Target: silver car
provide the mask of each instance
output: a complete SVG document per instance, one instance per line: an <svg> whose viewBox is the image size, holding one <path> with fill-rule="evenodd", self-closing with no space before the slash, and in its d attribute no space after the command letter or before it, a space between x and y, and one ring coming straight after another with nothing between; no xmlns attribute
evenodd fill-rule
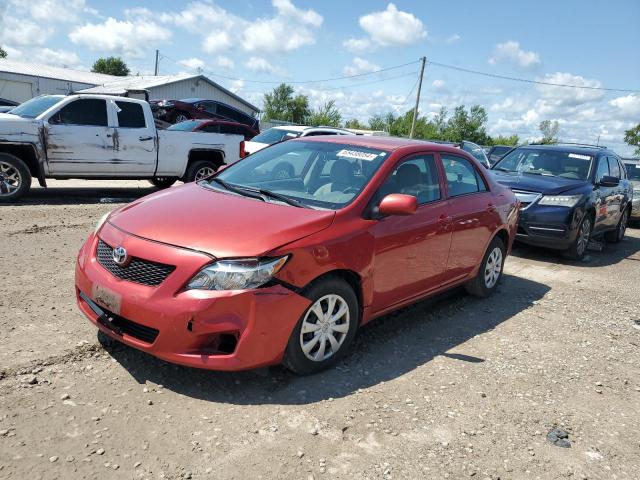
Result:
<svg viewBox="0 0 640 480"><path fill-rule="evenodd" d="M632 182L634 190L632 206L632 211L631 218L635 220L640 220L640 158L624 158L622 159L627 171L628 179Z"/></svg>

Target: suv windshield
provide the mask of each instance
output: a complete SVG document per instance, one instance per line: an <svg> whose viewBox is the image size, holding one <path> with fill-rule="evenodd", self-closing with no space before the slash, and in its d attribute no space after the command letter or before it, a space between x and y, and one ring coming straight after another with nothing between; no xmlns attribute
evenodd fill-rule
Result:
<svg viewBox="0 0 640 480"><path fill-rule="evenodd" d="M519 173L561 177L570 179L587 180L590 174L593 157L587 154L543 148L520 147L510 152L492 167L494 170Z"/></svg>
<svg viewBox="0 0 640 480"><path fill-rule="evenodd" d="M201 124L201 122L192 120L187 120L189 121L185 121L172 125L166 129L168 130L187 131L192 131Z"/></svg>
<svg viewBox="0 0 640 480"><path fill-rule="evenodd" d="M626 168L628 176L629 179L635 181L640 181L640 162L638 163L629 163L625 162L624 164Z"/></svg>
<svg viewBox="0 0 640 480"><path fill-rule="evenodd" d="M50 96L39 96L27 101L12 109L10 113L16 115L27 118L35 118L48 109L62 100L65 96L57 95Z"/></svg>
<svg viewBox="0 0 640 480"><path fill-rule="evenodd" d="M274 193L292 200L307 207L315 207L335 210L344 207L356 198L368 183L390 152L357 146L332 143L295 141L282 143L257 152L243 160L231 165L206 183L211 188L224 189L225 185L233 192L244 188L255 196L255 192L265 193L265 197L272 201L275 197L269 198L269 193Z"/></svg>
<svg viewBox="0 0 640 480"><path fill-rule="evenodd" d="M288 134L292 134L297 136L301 133L293 130L289 130L277 128L271 128L254 137L251 141L268 144L272 144L280 141Z"/></svg>

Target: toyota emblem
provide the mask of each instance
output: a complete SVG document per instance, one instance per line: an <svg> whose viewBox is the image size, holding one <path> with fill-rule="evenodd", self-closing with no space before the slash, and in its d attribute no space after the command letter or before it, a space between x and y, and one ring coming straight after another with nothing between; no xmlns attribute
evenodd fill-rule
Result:
<svg viewBox="0 0 640 480"><path fill-rule="evenodd" d="M128 257L126 249L121 246L119 246L113 250L112 255L113 260L117 265L121 266L125 266L128 262Z"/></svg>

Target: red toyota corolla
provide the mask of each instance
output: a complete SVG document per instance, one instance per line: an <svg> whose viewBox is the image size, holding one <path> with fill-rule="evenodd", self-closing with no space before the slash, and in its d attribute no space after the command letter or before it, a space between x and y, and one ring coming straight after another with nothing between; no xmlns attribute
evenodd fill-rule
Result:
<svg viewBox="0 0 640 480"><path fill-rule="evenodd" d="M473 294L485 297L493 292L501 276L503 263L515 237L519 204L511 191L497 184L473 157L454 147L395 138L330 136L301 139L277 144L235 163L207 180L159 192L131 203L104 217L79 252L76 273L77 301L84 314L108 336L170 362L208 369L239 370L281 363L301 374L316 372L336 362L350 348L358 327L381 315L460 284ZM284 164L290 164L293 176L284 180L273 175Z"/></svg>

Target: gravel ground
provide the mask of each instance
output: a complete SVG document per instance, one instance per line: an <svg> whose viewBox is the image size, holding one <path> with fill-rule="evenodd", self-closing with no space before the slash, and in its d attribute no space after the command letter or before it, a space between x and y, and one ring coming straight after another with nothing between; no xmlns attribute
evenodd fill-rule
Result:
<svg viewBox="0 0 640 480"><path fill-rule="evenodd" d="M143 182L111 182L109 189L97 182L54 182L52 190L35 189L23 205L0 207L0 432L0 479L126 478L173 479L321 478L636 479L640 477L640 322L637 297L640 292L640 230L631 230L623 243L589 255L585 262L567 262L554 253L519 246L508 260L498 295L480 301L457 290L375 321L361 330L355 349L336 369L301 379L279 367L239 373L210 372L177 367L101 337L76 309L73 293L73 271L76 252L97 218L117 205L101 203L101 198L130 199L154 191Z"/></svg>

